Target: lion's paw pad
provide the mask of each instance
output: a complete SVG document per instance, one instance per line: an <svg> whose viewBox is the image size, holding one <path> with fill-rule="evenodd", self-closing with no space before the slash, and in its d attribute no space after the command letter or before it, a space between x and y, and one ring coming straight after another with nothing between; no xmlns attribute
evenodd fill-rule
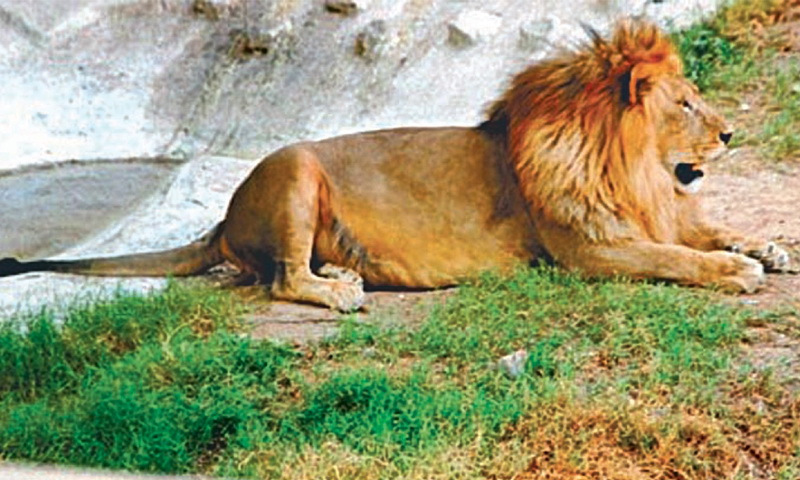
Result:
<svg viewBox="0 0 800 480"><path fill-rule="evenodd" d="M764 249L758 251L754 257L762 263L767 271L782 271L788 269L790 261L790 256L788 252L773 242L769 242Z"/></svg>
<svg viewBox="0 0 800 480"><path fill-rule="evenodd" d="M355 284L363 287L363 280L358 273L350 269L328 263L320 268L318 272L319 275L327 278Z"/></svg>

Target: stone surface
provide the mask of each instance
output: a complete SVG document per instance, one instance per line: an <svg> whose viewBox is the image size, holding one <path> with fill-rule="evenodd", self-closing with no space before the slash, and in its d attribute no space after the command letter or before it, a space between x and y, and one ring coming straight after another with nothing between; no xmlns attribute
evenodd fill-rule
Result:
<svg viewBox="0 0 800 480"><path fill-rule="evenodd" d="M270 2L170 0L94 0L82 2L7 0L0 2L0 40L0 84L4 85L0 113L0 132L13 135L14 141L0 143L0 170L33 163L80 159L146 157L166 154L188 158L204 153L253 158L291 140L313 138L366 128L408 124L475 123L484 105L499 93L510 74L556 47L570 47L585 38L579 23L584 22L602 31L618 16L652 11L666 25L672 17L691 18L717 4L718 0L673 1L644 7L641 1L546 1L501 0L490 5L480 1L418 0L374 0L367 5L353 1L360 13L345 20L322 9L318 0L281 0ZM354 39L364 31L364 45L371 44L372 25L384 25L387 32L398 32L389 49L369 68L351 54ZM446 41L446 25L481 17L473 39L490 32L492 38L478 51L453 51ZM534 52L518 48L520 30L543 20L554 25ZM218 11L218 20L209 20L204 8ZM256 54L237 56L242 47Z"/></svg>
<svg viewBox="0 0 800 480"><path fill-rule="evenodd" d="M448 39L450 43L458 47L469 46L490 38L498 33L502 24L502 18L497 15L478 10L468 10L460 13L456 19L448 25L449 34Z"/></svg>
<svg viewBox="0 0 800 480"><path fill-rule="evenodd" d="M326 0L324 4L326 10L332 13L336 13L348 16L357 14L360 11L367 9L372 2L371 0Z"/></svg>
<svg viewBox="0 0 800 480"><path fill-rule="evenodd" d="M507 375L512 378L516 378L523 374L524 370L529 354L526 349L520 349L499 359L496 366Z"/></svg>
<svg viewBox="0 0 800 480"><path fill-rule="evenodd" d="M520 36L520 46L525 49L535 51L547 46L548 38L549 34L553 31L555 19L551 17L550 18L538 19L530 22L521 26L519 30Z"/></svg>
<svg viewBox="0 0 800 480"><path fill-rule="evenodd" d="M0 223L3 233L0 237L0 251L5 256L12 256L23 259L40 258L56 254L85 240L130 214L130 205L139 205L169 186L179 163L161 159L129 159L115 161L81 162L69 162L19 171L14 174L0 175Z"/></svg>
<svg viewBox="0 0 800 480"><path fill-rule="evenodd" d="M351 0L326 0L324 4L325 8L328 12L340 14L345 15L353 15L357 12L358 8L356 2Z"/></svg>
<svg viewBox="0 0 800 480"><path fill-rule="evenodd" d="M357 55L369 61L374 61L378 59L387 47L388 39L387 25L385 21L379 20L374 20L361 30L356 37L354 50Z"/></svg>
<svg viewBox="0 0 800 480"><path fill-rule="evenodd" d="M149 251L175 247L196 239L222 219L233 190L256 164L250 161L220 157L201 157L180 167L176 172L164 174L162 181L173 177L162 190L128 208L125 215L90 232L81 231L82 241L64 249L54 257L59 259L117 255L137 251ZM19 312L36 310L48 305L58 310L69 304L111 294L119 288L136 291L149 291L164 286L165 279L147 278L87 277L47 273L31 273L13 277L0 278L0 318ZM20 228L25 235L38 231L37 248L52 248L59 243L63 232L56 227L64 225L74 229L89 213L76 209L73 203L52 201L52 196L33 196L25 200L29 210L40 210L40 218L58 219L36 229ZM39 169L22 177L21 181L37 185L57 186L61 177L52 173L60 169ZM74 176L71 184L74 190L80 191L96 185L96 178ZM118 182L135 181L135 176L115 178ZM110 190L105 187L97 187L96 195ZM4 237L12 230L3 225ZM87 194L85 201L92 197Z"/></svg>

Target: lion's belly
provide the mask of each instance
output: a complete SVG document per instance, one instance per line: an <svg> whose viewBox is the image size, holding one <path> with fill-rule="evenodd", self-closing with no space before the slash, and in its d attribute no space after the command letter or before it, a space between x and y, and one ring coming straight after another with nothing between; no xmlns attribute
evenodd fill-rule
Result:
<svg viewBox="0 0 800 480"><path fill-rule="evenodd" d="M506 219L492 224L479 217L463 217L458 219L437 217L435 221L422 218L424 212L414 221L414 215L384 215L377 211L366 212L363 208L354 216L348 215L342 220L352 232L352 236L364 253L364 259L356 268L369 284L420 288L446 286L455 284L489 270L505 271L518 264L531 261L534 257L531 234L523 218ZM322 249L317 252L319 260L336 263L341 257L332 249ZM435 210L426 212L435 215Z"/></svg>
<svg viewBox="0 0 800 480"><path fill-rule="evenodd" d="M359 137L359 148L353 148L346 137L322 145L319 155L332 187L334 208L339 222L364 254L364 259L355 267L370 284L415 287L434 287L452 285L487 270L505 270L521 262L527 262L534 258L535 235L512 175L499 156L496 145L476 130L461 128L409 129L367 134ZM335 242L320 241L316 252L319 260L336 262L342 258Z"/></svg>

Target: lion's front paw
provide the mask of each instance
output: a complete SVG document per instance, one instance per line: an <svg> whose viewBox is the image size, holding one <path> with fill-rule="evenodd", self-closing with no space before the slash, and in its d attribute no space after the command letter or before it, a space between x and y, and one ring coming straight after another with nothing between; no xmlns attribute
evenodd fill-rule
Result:
<svg viewBox="0 0 800 480"><path fill-rule="evenodd" d="M745 247L739 244L733 245L728 249L732 252L740 253L757 260L764 266L765 271L770 272L781 272L790 270L790 256L788 252L773 242L767 242Z"/></svg>
<svg viewBox="0 0 800 480"><path fill-rule="evenodd" d="M717 280L713 282L724 290L736 293L753 293L765 282L764 267L761 262L738 253L718 252L722 257L723 263L722 274Z"/></svg>

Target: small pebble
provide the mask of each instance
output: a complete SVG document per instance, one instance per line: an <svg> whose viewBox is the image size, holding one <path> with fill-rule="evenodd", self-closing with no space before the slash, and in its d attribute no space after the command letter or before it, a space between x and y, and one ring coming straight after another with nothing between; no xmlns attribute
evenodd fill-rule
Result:
<svg viewBox="0 0 800 480"><path fill-rule="evenodd" d="M524 349L520 349L513 353L502 357L497 363L498 367L508 375L513 378L519 377L524 371L525 364L528 358L528 352Z"/></svg>
<svg viewBox="0 0 800 480"><path fill-rule="evenodd" d="M373 347L367 347L362 351L362 355L366 358L374 358L377 354L377 350Z"/></svg>

